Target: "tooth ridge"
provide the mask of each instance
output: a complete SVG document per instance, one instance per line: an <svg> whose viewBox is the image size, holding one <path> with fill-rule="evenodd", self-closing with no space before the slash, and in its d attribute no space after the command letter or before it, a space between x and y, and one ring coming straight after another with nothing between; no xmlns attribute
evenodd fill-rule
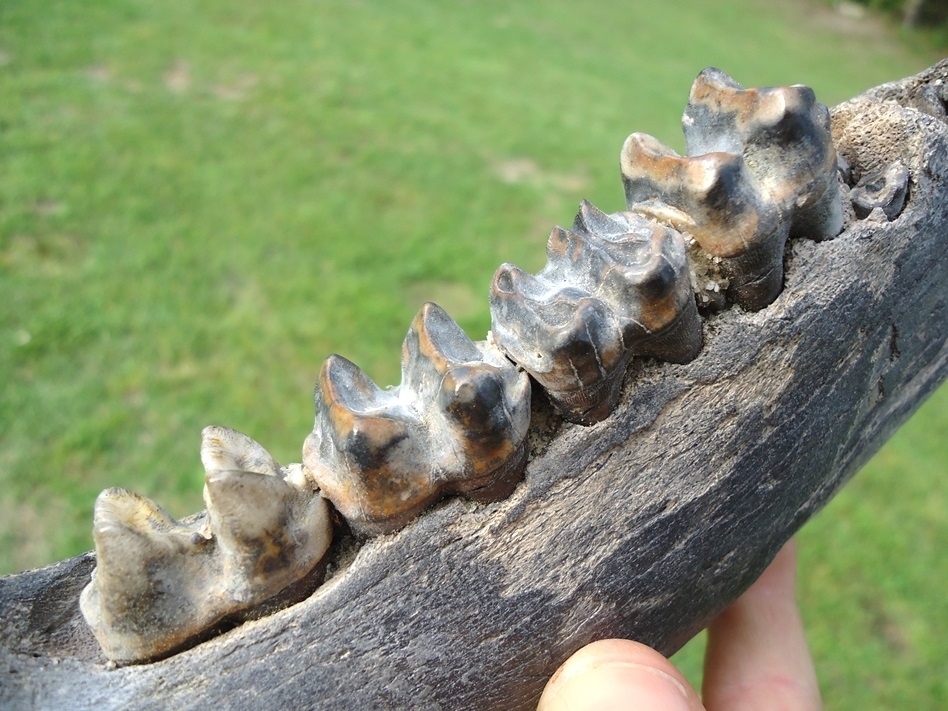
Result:
<svg viewBox="0 0 948 711"><path fill-rule="evenodd" d="M497 285L512 269L505 264L495 273L491 293L492 334L496 343L542 385L565 418L587 425L607 417L617 401L626 367L632 355L651 355L684 361L694 357L700 347L700 327L691 294L683 238L678 232L630 212L608 215L585 200L580 205L571 230L559 227L552 231L547 250L547 263L536 275L506 279L502 289ZM681 326L681 336L660 343L665 330Z"/></svg>
<svg viewBox="0 0 948 711"><path fill-rule="evenodd" d="M529 420L529 385L525 375L517 371L494 346L486 342L475 344L441 308L431 302L422 307L412 323L403 343L401 384L386 392L374 386L364 390L366 410L358 414L348 407L345 384L332 384L337 396L333 403L317 396L315 427L304 445L304 462L325 494L358 533L371 534L396 531L439 498L456 492L479 498L493 498L499 490L507 493L519 480L525 465L525 441ZM487 414L485 427L476 433L458 428L470 406L461 404L444 391L445 384L459 377L476 402ZM359 417L361 439L344 438L341 428L350 417ZM317 392L326 393L333 371L324 365ZM474 433L483 441L474 442ZM499 392L499 402L491 401Z"/></svg>
<svg viewBox="0 0 948 711"><path fill-rule="evenodd" d="M708 276L695 278L696 297L708 307L717 307L704 284L726 285L727 299L749 310L759 310L776 300L783 286L783 250L788 237L807 236L819 240L835 236L843 227L836 172L836 158L829 132L829 113L808 86L745 89L721 70L707 68L696 77L682 121L688 155L680 156L655 138L635 132L626 139L619 158L628 208L686 232L695 242L691 250L694 270Z"/></svg>

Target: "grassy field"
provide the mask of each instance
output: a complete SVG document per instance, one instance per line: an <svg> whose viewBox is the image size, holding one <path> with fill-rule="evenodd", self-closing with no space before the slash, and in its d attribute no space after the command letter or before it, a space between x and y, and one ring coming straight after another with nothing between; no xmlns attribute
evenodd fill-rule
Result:
<svg viewBox="0 0 948 711"><path fill-rule="evenodd" d="M693 77L706 65L720 66L746 85L807 83L830 105L871 86L915 72L938 59L874 18L846 19L818 1L616 2L400 2L291 0L270 6L221 2L7 0L0 5L0 376L0 574L39 565L91 548L92 501L107 486L122 485L148 495L179 516L201 509L200 428L216 422L254 436L282 462L296 461L312 419L311 389L322 361L331 351L347 356L384 384L397 379L400 343L414 313L425 300L438 301L475 338L489 328L486 293L493 270L504 260L537 270L550 227L569 222L583 197L610 211L623 206L616 157L630 131L646 131L681 149L679 121ZM948 628L944 602L945 488L948 397L943 390L802 535L802 596L829 708L945 708L948 653L937 631ZM678 658L696 676L700 640Z"/></svg>

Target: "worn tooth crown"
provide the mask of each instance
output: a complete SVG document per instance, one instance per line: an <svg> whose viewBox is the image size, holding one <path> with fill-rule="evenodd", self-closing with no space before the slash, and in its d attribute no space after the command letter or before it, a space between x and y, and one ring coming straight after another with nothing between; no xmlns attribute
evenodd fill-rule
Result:
<svg viewBox="0 0 948 711"><path fill-rule="evenodd" d="M179 647L204 628L199 608L191 604L220 572L217 562L208 552L209 537L202 519L189 525L177 521L148 499L123 489L113 488L102 492L96 500L93 531L97 565L90 583L79 596L81 611L107 656L117 661L137 661L158 657Z"/></svg>
<svg viewBox="0 0 948 711"><path fill-rule="evenodd" d="M327 496L355 530L366 535L397 530L440 497L457 492L480 501L492 501L507 496L520 479L526 460L526 435L529 424L530 382L489 342L474 343L440 307L429 303L416 316L403 344L401 385L384 391L356 366L340 356L332 356L324 363L317 386L315 427L304 445L303 461Z"/></svg>
<svg viewBox="0 0 948 711"><path fill-rule="evenodd" d="M632 213L605 214L584 200L571 230L555 228L547 244L548 263L535 277L510 264L502 265L494 275L490 296L493 340L516 362L529 372L548 392L555 405L572 421L590 424L606 417L616 404L627 364L633 354L653 356L676 362L687 362L701 349L701 331L690 286L684 240L676 231Z"/></svg>
<svg viewBox="0 0 948 711"><path fill-rule="evenodd" d="M718 152L692 157L682 157L653 137L634 132L625 142L621 155L621 168L627 204L634 211L665 222L693 237L703 249L716 256L730 258L740 255L750 246L766 241L777 228L777 215L775 209L762 215L769 206L758 197L742 157L737 154Z"/></svg>
<svg viewBox="0 0 948 711"><path fill-rule="evenodd" d="M701 72L694 82L683 118L683 128L688 155L719 151L741 154L762 194L782 208L790 225L790 235L816 239L832 238L842 230L842 211L838 188L835 148L831 140L829 110L817 101L812 89L802 85L745 89L721 70L709 68Z"/></svg>
<svg viewBox="0 0 948 711"><path fill-rule="evenodd" d="M210 427L204 429L201 454L206 470L204 491L207 513L178 522L146 498L122 489L107 489L96 500L94 524L97 565L92 580L80 597L81 610L108 657L116 661L135 662L160 658L202 638L227 619L239 620L252 606L290 604L309 592L316 583L309 578L330 544L331 528L328 507L313 483L297 464L281 469L265 449L248 437L228 428Z"/></svg>
<svg viewBox="0 0 948 711"><path fill-rule="evenodd" d="M788 236L806 236L817 239L834 237L843 226L836 174L836 156L829 135L829 115L808 87L800 86L746 90L721 71L707 68L696 79L682 120L688 157L682 157L649 135L631 134L623 147L620 161L628 208L673 226L691 237L700 249L693 249L695 289L703 303L714 300L705 292L724 286L731 300L750 310L762 309L778 296L783 284L783 252Z"/></svg>
<svg viewBox="0 0 948 711"><path fill-rule="evenodd" d="M701 249L692 249L692 260L704 268L700 278L696 273L696 290L703 302L710 301L706 286L709 282L714 290L723 284L734 301L749 309L760 309L774 300L781 290L783 250L789 233L788 221L782 220L780 207L761 194L741 154L718 152L684 158L651 136L634 132L625 142L620 159L627 204L629 209L670 225L688 235Z"/></svg>

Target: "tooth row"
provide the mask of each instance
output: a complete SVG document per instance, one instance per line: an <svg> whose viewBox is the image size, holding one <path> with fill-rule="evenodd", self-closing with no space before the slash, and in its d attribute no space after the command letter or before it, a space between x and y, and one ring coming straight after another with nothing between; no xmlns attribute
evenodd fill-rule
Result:
<svg viewBox="0 0 948 711"><path fill-rule="evenodd" d="M315 427L304 445L303 460L324 493L357 532L367 534L387 533L401 527L436 500L447 493L459 493L484 502L506 497L519 482L526 462L526 440L530 410L530 384L526 375L518 371L489 342L474 343L440 307L429 303L416 316L403 344L401 385L382 391L362 370L340 356L331 356L322 367L317 387Z"/></svg>
<svg viewBox="0 0 948 711"><path fill-rule="evenodd" d="M734 301L746 309L759 309L774 301L782 286L784 246L789 235L828 239L840 231L842 219L828 113L806 86L745 90L719 70L708 69L696 78L683 121L688 156L682 157L650 136L632 133L621 150L621 168L628 210L608 215L584 201L570 229L554 228L547 244L547 264L535 276L506 263L497 270L490 289L491 331L486 341L474 343L440 307L427 303L414 319L403 343L401 384L384 390L354 364L336 354L325 360L316 386L316 422L303 447L303 463L281 468L259 443L233 430L211 426L203 431L201 456L205 469L205 513L177 522L149 500L121 489L108 489L96 500L94 529L97 569L81 597L81 610L110 660L141 662L163 657L245 617L302 599L314 588L333 532L327 498L358 535L394 532L442 497L457 493L485 503L505 498L522 478L527 458L532 376L566 419L583 425L602 421L616 408L629 360L638 355L684 364L697 356L703 344L697 304L712 308ZM891 196L865 198L900 209L895 188Z"/></svg>
<svg viewBox="0 0 948 711"><path fill-rule="evenodd" d="M178 522L149 499L116 487L100 493L95 506L93 531L97 562L92 580L80 597L81 611L107 656L115 661L138 661L159 658L194 642L216 626L241 619L242 613L279 599L285 605L307 596L318 583L312 575L329 546L332 534L329 507L305 469L298 464L283 468L254 440L236 431L220 427L206 427L202 434L201 457L206 471L204 494L206 514Z"/></svg>
<svg viewBox="0 0 948 711"><path fill-rule="evenodd" d="M584 200L571 230L554 228L547 244L548 263L535 277L508 263L495 272L490 295L492 338L508 356L538 380L566 419L585 424L601 421L612 411L619 397L625 369L632 354L653 356L676 362L687 362L696 356L701 347L701 327L689 281L685 243L680 233L633 213L605 214Z"/></svg>
<svg viewBox="0 0 948 711"><path fill-rule="evenodd" d="M622 150L620 162L628 209L646 215L684 232L696 245L692 255L712 277L712 284L725 283L728 298L749 311L764 308L779 295L783 281L783 252L788 235L822 239L834 237L841 230L843 217L838 188L835 150L830 139L828 110L816 101L813 91L805 86L745 89L720 70L706 69L695 80L682 121L688 157L682 157L650 135L635 133L628 138ZM708 301L706 279L695 288Z"/></svg>

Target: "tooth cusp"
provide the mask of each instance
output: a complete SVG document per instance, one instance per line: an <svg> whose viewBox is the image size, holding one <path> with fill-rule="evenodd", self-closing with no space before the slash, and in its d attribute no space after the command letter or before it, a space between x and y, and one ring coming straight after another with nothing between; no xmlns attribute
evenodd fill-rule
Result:
<svg viewBox="0 0 948 711"><path fill-rule="evenodd" d="M790 226L781 219L780 207L761 194L741 155L721 152L689 157L679 156L653 138L634 133L626 142L620 159L628 209L685 231L693 241L691 251L693 261L704 263L705 270L712 272L712 283L727 282L730 299L751 310L762 308L776 298L782 285L782 258ZM694 284L700 302L710 301L703 292L707 282Z"/></svg>
<svg viewBox="0 0 948 711"><path fill-rule="evenodd" d="M802 85L745 89L719 69L705 69L695 80L683 119L685 142L689 156L721 150L742 156L762 195L777 204L791 226L791 235L820 239L834 238L842 228L842 212L838 189L835 149L831 140L829 110L817 101L813 89Z"/></svg>
<svg viewBox="0 0 948 711"><path fill-rule="evenodd" d="M237 622L261 607L275 608L298 601L315 587L314 571L331 543L331 526L328 507L311 480L295 464L282 470L268 452L252 439L228 428L208 427L202 434L201 456L206 468L205 489L207 512L183 521L175 520L149 499L121 489L107 489L97 499L93 523L97 564L91 581L80 597L81 611L107 656L117 662L143 662L161 658L203 639L228 620ZM238 470L235 466L247 466L254 470Z"/></svg>
<svg viewBox="0 0 948 711"><path fill-rule="evenodd" d="M511 265L502 265L495 274L491 291L492 337L498 345L545 388L554 404L568 420L588 425L606 418L617 402L628 361L634 355L649 355L677 361L691 360L701 347L701 329L690 288L684 241L679 232L632 213L605 214L584 200L571 229L554 228L547 245L548 264L534 277Z"/></svg>
<svg viewBox="0 0 948 711"><path fill-rule="evenodd" d="M202 463L206 471L232 470L274 475L279 474L280 467L267 450L249 436L232 429L219 426L208 426L202 431L201 454Z"/></svg>
<svg viewBox="0 0 948 711"><path fill-rule="evenodd" d="M693 241L692 256L699 265L695 272L707 273L709 278L695 279L697 299L706 306L719 301L707 292L709 283L715 295L725 282L728 300L750 310L760 310L778 297L783 285L783 252L788 236L804 236L819 240L833 237L842 229L842 211L837 182L836 157L829 131L829 115L808 86L745 89L722 71L710 67L696 77L682 121L688 156L681 156L649 135L631 134L622 148L620 163L628 208L687 233Z"/></svg>
<svg viewBox="0 0 948 711"><path fill-rule="evenodd" d="M438 499L456 492L481 500L495 500L510 491L521 478L525 462L530 397L529 382L492 344L474 343L440 307L427 303L415 318L403 344L401 385L383 392L357 366L332 355L321 371L317 392L315 429L304 444L304 464L311 470L324 493L357 532L368 536L397 530Z"/></svg>

